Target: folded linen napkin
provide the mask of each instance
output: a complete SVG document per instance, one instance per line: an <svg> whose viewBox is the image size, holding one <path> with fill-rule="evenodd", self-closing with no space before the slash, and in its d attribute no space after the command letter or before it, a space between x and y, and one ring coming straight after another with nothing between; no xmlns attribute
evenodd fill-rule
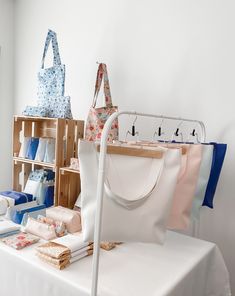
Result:
<svg viewBox="0 0 235 296"><path fill-rule="evenodd" d="M60 258L61 259L56 259L46 255L39 252L36 253L36 254L40 259L46 263L47 263L56 268L61 270L65 268L72 263L73 263L85 257L93 254L93 250L87 250L82 253L72 258L68 255Z"/></svg>
<svg viewBox="0 0 235 296"><path fill-rule="evenodd" d="M53 242L60 244L68 248L71 252L71 253L79 250L89 245L91 243L87 242L83 242L83 239L82 234L78 234L74 235L72 234L68 234L64 236L53 240Z"/></svg>
<svg viewBox="0 0 235 296"><path fill-rule="evenodd" d="M92 250L93 250L93 244L91 244L87 246L83 248L82 248L79 250L71 253L71 258L73 258L80 255L81 254L87 251Z"/></svg>
<svg viewBox="0 0 235 296"><path fill-rule="evenodd" d="M68 256L70 259L71 253L70 249L65 246L62 245L55 242L49 242L47 243L46 243L37 247L37 249L36 249L38 253L48 256L55 259L60 259L66 257L64 256Z"/></svg>
<svg viewBox="0 0 235 296"><path fill-rule="evenodd" d="M37 252L36 255L43 261L60 270L61 270L67 267L70 263L68 258L65 258L60 260L51 258L50 256L47 256L39 252ZM59 261L56 261L57 260Z"/></svg>
<svg viewBox="0 0 235 296"><path fill-rule="evenodd" d="M15 231L10 231L6 233L2 234L0 234L0 239L3 238L5 238L13 235L16 234L20 233L20 230L13 230Z"/></svg>
<svg viewBox="0 0 235 296"><path fill-rule="evenodd" d="M71 264L85 257L89 256L93 254L93 250L88 250L84 252L79 255L72 257L71 257L69 261L70 261L70 265Z"/></svg>
<svg viewBox="0 0 235 296"><path fill-rule="evenodd" d="M5 220L0 220L0 234L5 234L12 231L20 230L20 225L16 224L11 221Z"/></svg>

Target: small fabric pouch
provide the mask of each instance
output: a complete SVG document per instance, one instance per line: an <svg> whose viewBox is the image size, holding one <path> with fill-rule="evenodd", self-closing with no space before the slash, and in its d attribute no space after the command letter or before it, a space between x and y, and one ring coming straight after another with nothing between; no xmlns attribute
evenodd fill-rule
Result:
<svg viewBox="0 0 235 296"><path fill-rule="evenodd" d="M24 213L23 218L21 224L22 226L26 226L27 222L29 217L33 218L37 220L39 216L41 217L46 216L46 211L44 206L43 208L35 211L29 212Z"/></svg>
<svg viewBox="0 0 235 296"><path fill-rule="evenodd" d="M24 157L26 157L30 142L30 139L32 138L28 137L24 137L22 141L18 157L26 158Z"/></svg>
<svg viewBox="0 0 235 296"><path fill-rule="evenodd" d="M49 113L47 108L43 106L26 106L25 110L22 113L22 115L36 117L48 117L48 113Z"/></svg>
<svg viewBox="0 0 235 296"><path fill-rule="evenodd" d="M22 220L23 220L24 214L29 213L27 214L32 213L30 214L36 216L40 213L41 215L45 215L45 205L38 205L33 207L24 209L19 209L14 212L12 219L12 221L18 224L21 224ZM33 213L36 212L38 213Z"/></svg>
<svg viewBox="0 0 235 296"><path fill-rule="evenodd" d="M33 199L33 195L31 194L26 193L22 192L19 192L11 190L9 191L4 191L0 192L0 196L8 199L12 199L14 200L14 204L12 205L10 201L9 200L10 204L9 206L17 205L28 202L31 202Z"/></svg>
<svg viewBox="0 0 235 296"><path fill-rule="evenodd" d="M29 159L34 160L36 155L37 150L39 143L39 138L33 138L33 136L30 140L28 148L26 155L26 158Z"/></svg>
<svg viewBox="0 0 235 296"><path fill-rule="evenodd" d="M43 161L49 163L54 163L55 161L55 140L54 138L50 138L48 139L47 139L45 155Z"/></svg>
<svg viewBox="0 0 235 296"><path fill-rule="evenodd" d="M54 220L50 218L39 215L38 217L38 221L39 221L46 224L53 226L55 229L55 230L57 237L61 237L65 235L66 233L67 235L67 231L66 226L64 222Z"/></svg>
<svg viewBox="0 0 235 296"><path fill-rule="evenodd" d="M35 158L36 161L38 161L42 162L44 160L46 149L47 142L47 138L40 138L39 141L39 143L37 151Z"/></svg>
<svg viewBox="0 0 235 296"><path fill-rule="evenodd" d="M51 240L56 238L56 235L54 227L43 223L36 220L30 217L29 216L25 229L25 231L40 237L41 238L47 240Z"/></svg>
<svg viewBox="0 0 235 296"><path fill-rule="evenodd" d="M73 233L80 231L81 231L81 218L79 212L69 209L59 206L57 207L47 209L46 214L46 216L55 220L61 221L64 222L68 231L68 232Z"/></svg>

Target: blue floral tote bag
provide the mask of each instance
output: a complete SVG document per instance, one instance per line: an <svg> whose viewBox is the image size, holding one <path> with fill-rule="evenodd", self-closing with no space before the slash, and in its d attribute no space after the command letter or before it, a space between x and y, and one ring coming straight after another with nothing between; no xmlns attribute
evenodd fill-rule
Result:
<svg viewBox="0 0 235 296"><path fill-rule="evenodd" d="M41 64L41 68L38 74L38 95L39 105L42 105L44 101L48 101L50 97L64 96L65 71L65 65L61 64L61 62L58 45L56 33L50 30L49 30L47 35ZM49 68L44 68L45 59L50 43L52 43L53 55L53 66Z"/></svg>

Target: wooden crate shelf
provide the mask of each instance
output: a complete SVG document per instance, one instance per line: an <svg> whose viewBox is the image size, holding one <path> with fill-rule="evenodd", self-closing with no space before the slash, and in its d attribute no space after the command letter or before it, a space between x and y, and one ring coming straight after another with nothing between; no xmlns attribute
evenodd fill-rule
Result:
<svg viewBox="0 0 235 296"><path fill-rule="evenodd" d="M53 169L55 172L55 191L54 202L56 206L58 203L58 195L59 173L60 168L70 165L70 158L77 157L77 147L79 138L83 138L84 126L84 121L80 120L71 120L58 118L30 117L16 115L13 119L13 189L20 191L24 190L25 183L30 172L35 169L44 167ZM19 153L22 139L23 137L54 138L55 140L55 163L50 163L40 162L19 157ZM20 183L20 176L21 172L23 176L23 181Z"/></svg>
<svg viewBox="0 0 235 296"><path fill-rule="evenodd" d="M74 170L68 167L64 167L59 169L59 178L58 199L58 204L62 206L67 207L72 209L73 208L76 201L81 190L80 183L80 173L78 170Z"/></svg>

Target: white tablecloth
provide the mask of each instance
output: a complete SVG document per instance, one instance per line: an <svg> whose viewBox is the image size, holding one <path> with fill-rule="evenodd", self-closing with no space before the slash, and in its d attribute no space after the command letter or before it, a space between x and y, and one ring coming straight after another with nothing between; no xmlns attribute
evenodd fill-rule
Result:
<svg viewBox="0 0 235 296"><path fill-rule="evenodd" d="M196 239L172 232L168 232L167 236L167 240L164 246L154 245L155 244L130 243L121 245L109 252L102 250L100 264L99 289L99 295L106 296L161 296L165 295L174 296L230 296L229 279L227 270L220 252L215 244ZM73 264L66 269L62 271L57 270L42 262L35 255L35 245L20 251L17 251L0 243L0 296L85 296L89 295L91 280L91 267L92 257L87 257Z"/></svg>

